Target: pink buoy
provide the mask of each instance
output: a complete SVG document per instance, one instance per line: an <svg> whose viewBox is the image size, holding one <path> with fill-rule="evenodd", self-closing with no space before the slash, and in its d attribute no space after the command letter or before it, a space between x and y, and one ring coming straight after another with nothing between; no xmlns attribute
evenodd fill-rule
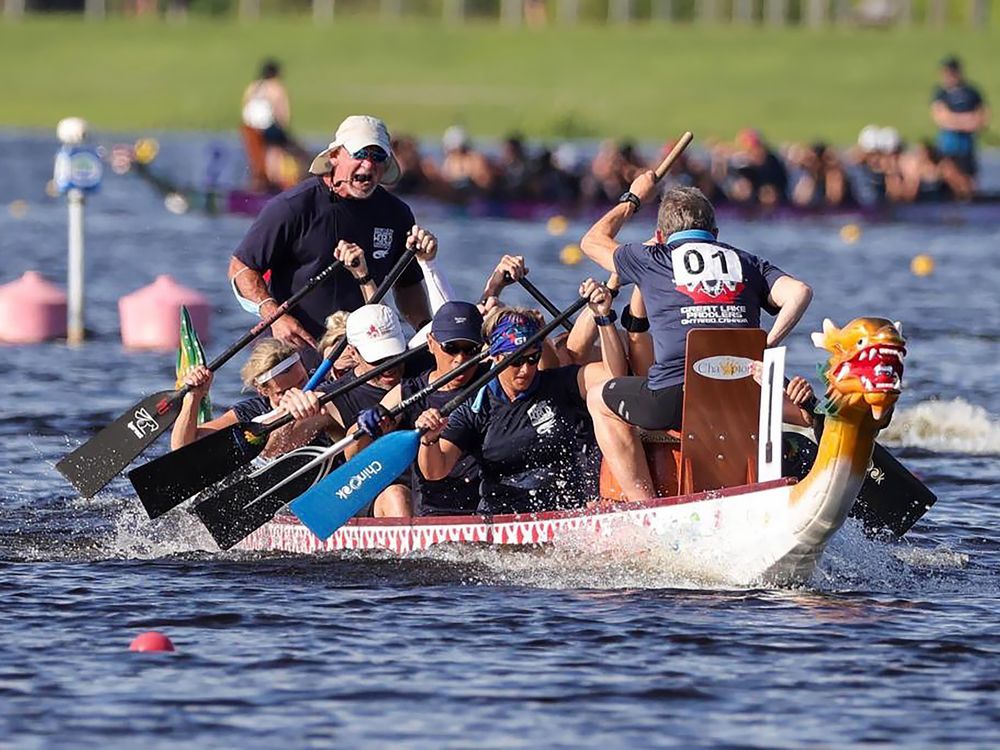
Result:
<svg viewBox="0 0 1000 750"><path fill-rule="evenodd" d="M67 330L67 296L61 289L47 281L37 271L27 271L21 278L0 287L0 341L8 343L35 343L58 338L65 338Z"/></svg>
<svg viewBox="0 0 1000 750"><path fill-rule="evenodd" d="M119 304L122 342L126 348L143 349L174 350L179 346L180 308L186 305L195 328L203 342L207 342L211 312L208 300L198 292L179 285L168 275L161 275L151 284L121 298Z"/></svg>

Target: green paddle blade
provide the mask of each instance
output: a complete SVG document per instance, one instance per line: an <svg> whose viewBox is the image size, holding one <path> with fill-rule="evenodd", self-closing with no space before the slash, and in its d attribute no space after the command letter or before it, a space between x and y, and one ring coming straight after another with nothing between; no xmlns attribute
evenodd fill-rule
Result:
<svg viewBox="0 0 1000 750"><path fill-rule="evenodd" d="M179 344L175 371L176 375L176 383L175 387L179 389L183 386L183 379L194 366L205 365L206 361L205 352L186 306L182 306L180 313L180 327ZM202 399L199 408L197 424L202 424L212 419L212 410L210 397L207 393Z"/></svg>

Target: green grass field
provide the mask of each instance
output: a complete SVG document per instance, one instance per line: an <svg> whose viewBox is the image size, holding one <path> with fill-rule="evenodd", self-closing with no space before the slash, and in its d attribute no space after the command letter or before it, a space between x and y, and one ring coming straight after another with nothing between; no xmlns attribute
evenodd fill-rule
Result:
<svg viewBox="0 0 1000 750"><path fill-rule="evenodd" d="M756 125L774 140L823 138L838 143L850 143L865 123L894 124L910 139L929 134L928 99L939 57L952 51L965 58L970 79L978 84L990 103L1000 102L1000 31L944 30L772 29L649 24L615 28L596 26L536 31L502 29L492 22L449 28L427 20L387 24L365 19L340 20L328 27L313 26L307 19L279 19L253 24L195 19L184 24L114 20L98 23L59 17L0 24L1 127L52 127L63 115L84 115L97 130L137 132L166 129L233 130L239 123L239 96L266 54L282 59L292 99L294 130L320 140L348 113L369 112L385 117L394 131L436 137L451 123L462 122L474 135L497 136L516 129L530 136L625 136L658 140L691 128L699 137L731 137L741 126Z"/></svg>

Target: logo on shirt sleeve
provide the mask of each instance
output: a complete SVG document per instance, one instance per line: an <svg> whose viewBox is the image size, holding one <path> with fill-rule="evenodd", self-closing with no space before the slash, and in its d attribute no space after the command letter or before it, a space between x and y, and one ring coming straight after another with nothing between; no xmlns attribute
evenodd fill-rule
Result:
<svg viewBox="0 0 1000 750"><path fill-rule="evenodd" d="M671 255L676 290L691 298L697 304L732 304L736 302L745 285L741 261L737 253L726 247L704 243L685 243L673 249Z"/></svg>

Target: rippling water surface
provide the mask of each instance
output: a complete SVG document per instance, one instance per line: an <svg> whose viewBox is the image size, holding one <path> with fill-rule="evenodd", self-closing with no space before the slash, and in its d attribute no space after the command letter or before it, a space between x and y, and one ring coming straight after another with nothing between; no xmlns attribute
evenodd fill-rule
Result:
<svg viewBox="0 0 1000 750"><path fill-rule="evenodd" d="M0 747L230 747L383 746L414 747L833 747L895 744L910 747L996 747L1000 742L1000 575L1000 424L994 394L1000 381L999 227L864 226L856 245L840 240L840 223L725 223L724 238L766 256L813 285L817 297L789 344L789 368L811 374L819 357L806 336L828 316L840 323L866 312L902 319L909 342L905 392L894 423L881 439L940 496L930 513L900 542L867 539L852 522L835 538L812 582L795 590L716 589L667 564L649 549L560 547L543 551L445 548L401 559L380 555L266 556L215 552L206 534L183 512L148 522L125 480L118 479L91 501L80 500L52 467L59 458L141 395L170 385L173 356L121 350L116 299L166 273L207 295L217 307L208 350L217 353L253 324L228 295L224 274L229 254L248 225L244 219L170 215L146 188L128 178L111 178L88 206L88 345L74 350L59 344L0 348L4 366L0 395ZM50 169L52 142L29 134L1 136L0 284L36 268L61 284L65 279L65 207L41 193ZM559 304L569 303L589 266L560 266L557 252L586 228L574 223L564 237L550 237L541 226L439 219L428 222L442 239L442 263L459 291L473 298L499 252L524 252L535 282ZM173 655L130 654L127 644L138 632L164 630L179 648ZM221 370L213 396L221 406L240 397L236 363ZM932 276L915 277L908 266L916 253L930 253L938 263ZM5 207L18 198L28 202L23 216ZM638 225L625 236L643 238Z"/></svg>

